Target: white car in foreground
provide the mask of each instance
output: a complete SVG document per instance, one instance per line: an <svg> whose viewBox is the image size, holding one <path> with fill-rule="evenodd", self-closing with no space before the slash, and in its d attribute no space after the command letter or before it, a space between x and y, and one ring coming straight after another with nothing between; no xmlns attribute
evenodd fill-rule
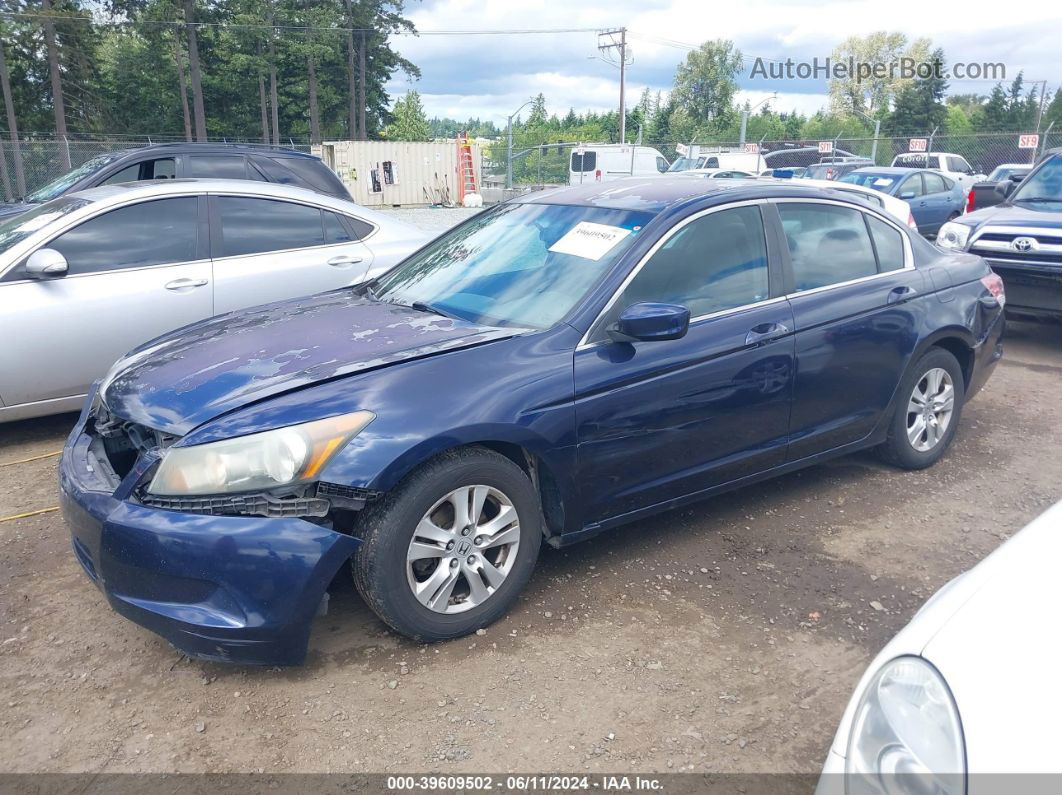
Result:
<svg viewBox="0 0 1062 795"><path fill-rule="evenodd" d="M1062 688L1058 684L1062 650L1058 613L1062 592L1057 563L1062 557L1062 501L1044 513L969 572L954 579L935 594L872 662L845 710L819 782L817 794L917 792L951 794L1018 791L1057 792L1061 778L1030 780L987 776L978 774L1062 774L1058 717L1062 712Z"/></svg>

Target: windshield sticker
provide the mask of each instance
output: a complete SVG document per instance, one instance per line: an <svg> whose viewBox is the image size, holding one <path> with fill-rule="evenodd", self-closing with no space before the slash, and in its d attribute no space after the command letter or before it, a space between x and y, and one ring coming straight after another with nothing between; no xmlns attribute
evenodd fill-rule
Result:
<svg viewBox="0 0 1062 795"><path fill-rule="evenodd" d="M892 183L893 180L890 178L876 178L873 184L877 186L887 186Z"/></svg>
<svg viewBox="0 0 1062 795"><path fill-rule="evenodd" d="M610 251L622 240L631 233L629 229L583 221L577 224L549 248L550 252L572 255L591 260L598 261Z"/></svg>

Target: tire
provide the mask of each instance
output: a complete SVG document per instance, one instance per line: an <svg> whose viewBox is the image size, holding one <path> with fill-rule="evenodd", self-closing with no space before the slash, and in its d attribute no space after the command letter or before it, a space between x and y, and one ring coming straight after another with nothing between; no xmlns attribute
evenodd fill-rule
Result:
<svg viewBox="0 0 1062 795"><path fill-rule="evenodd" d="M543 538L543 518L536 490L525 472L506 457L480 446L451 450L419 467L395 489L362 510L356 530L363 543L351 561L355 584L368 606L387 624L401 634L420 641L436 641L459 637L491 624L509 610L530 578ZM458 512L478 498L482 508L474 523L459 527ZM514 532L505 502L514 513L517 524ZM505 539L506 544L487 545L490 540ZM422 555L410 563L406 556Z"/></svg>
<svg viewBox="0 0 1062 795"><path fill-rule="evenodd" d="M880 449L883 458L890 463L906 469L923 469L936 463L945 453L953 439L961 417L965 394L965 387L962 369L953 354L941 348L932 347L906 372L897 394L897 403L889 427L887 438ZM947 402L942 396L935 395L934 379L938 379L942 389L949 379L951 388L951 409L946 422L942 422L943 412L932 409L945 406ZM917 393L930 396L930 411L915 412ZM918 434L920 414L926 429ZM940 376L942 371L947 377Z"/></svg>

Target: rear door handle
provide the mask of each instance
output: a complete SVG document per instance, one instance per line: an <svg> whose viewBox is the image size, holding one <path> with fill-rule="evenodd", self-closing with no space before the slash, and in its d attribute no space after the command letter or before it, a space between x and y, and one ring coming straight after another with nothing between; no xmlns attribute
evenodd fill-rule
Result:
<svg viewBox="0 0 1062 795"><path fill-rule="evenodd" d="M918 292L913 288L909 286L901 286L893 289L889 292L887 299L887 304L895 304L910 299Z"/></svg>
<svg viewBox="0 0 1062 795"><path fill-rule="evenodd" d="M336 267L342 267L348 265L357 264L362 262L364 258L345 255L339 255L327 260L327 264Z"/></svg>
<svg viewBox="0 0 1062 795"><path fill-rule="evenodd" d="M164 288L171 291L180 291L204 286L208 284L207 279L200 279L182 278L166 283Z"/></svg>
<svg viewBox="0 0 1062 795"><path fill-rule="evenodd" d="M753 345L766 342L788 333L789 329L784 324L778 323L763 323L751 328L746 337L746 345Z"/></svg>

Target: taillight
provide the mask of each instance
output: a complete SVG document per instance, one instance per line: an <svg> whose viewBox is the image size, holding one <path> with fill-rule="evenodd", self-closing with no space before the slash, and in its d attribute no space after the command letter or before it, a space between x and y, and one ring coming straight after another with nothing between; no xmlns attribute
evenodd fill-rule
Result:
<svg viewBox="0 0 1062 795"><path fill-rule="evenodd" d="M992 296L996 299L998 303L1001 307L1005 305L1005 289L1003 281L999 275L993 272L981 278L981 282Z"/></svg>
<svg viewBox="0 0 1062 795"><path fill-rule="evenodd" d="M913 215L910 211L907 222L908 227L917 231L917 224Z"/></svg>
<svg viewBox="0 0 1062 795"><path fill-rule="evenodd" d="M966 203L965 212L969 213L974 211L975 201L975 192L972 188L968 194Z"/></svg>

